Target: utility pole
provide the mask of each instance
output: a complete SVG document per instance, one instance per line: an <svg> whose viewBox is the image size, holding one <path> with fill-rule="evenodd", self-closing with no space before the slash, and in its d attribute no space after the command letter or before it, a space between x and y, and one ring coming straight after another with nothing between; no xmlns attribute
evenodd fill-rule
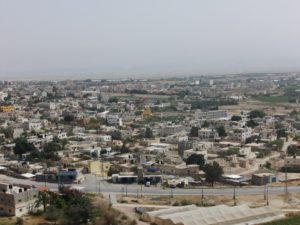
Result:
<svg viewBox="0 0 300 225"><path fill-rule="evenodd" d="M57 175L58 179L58 190L60 191L62 187L61 183L61 179L60 175L61 165L59 161L58 168L58 177Z"/></svg>
<svg viewBox="0 0 300 225"><path fill-rule="evenodd" d="M101 194L101 177L99 180L99 194Z"/></svg>
<svg viewBox="0 0 300 225"><path fill-rule="evenodd" d="M125 187L126 189L126 198L128 196L127 183Z"/></svg>
<svg viewBox="0 0 300 225"><path fill-rule="evenodd" d="M269 205L269 195L268 186L266 186L266 195L267 205Z"/></svg>
<svg viewBox="0 0 300 225"><path fill-rule="evenodd" d="M143 185L141 185L141 188L140 193L141 197L143 197L142 190L143 192Z"/></svg>
<svg viewBox="0 0 300 225"><path fill-rule="evenodd" d="M109 193L109 208L111 208L112 204L111 199L111 195Z"/></svg>
<svg viewBox="0 0 300 225"><path fill-rule="evenodd" d="M234 206L236 206L236 187L234 184L233 194Z"/></svg>
<svg viewBox="0 0 300 225"><path fill-rule="evenodd" d="M45 187L47 187L47 180L46 175L44 170L44 177Z"/></svg>
<svg viewBox="0 0 300 225"><path fill-rule="evenodd" d="M202 188L201 201L201 205L204 206L204 189Z"/></svg>
<svg viewBox="0 0 300 225"><path fill-rule="evenodd" d="M264 199L265 201L267 197L266 196L266 182L264 185Z"/></svg>
<svg viewBox="0 0 300 225"><path fill-rule="evenodd" d="M289 194L288 193L287 179L287 172L286 159L285 160L285 195Z"/></svg>

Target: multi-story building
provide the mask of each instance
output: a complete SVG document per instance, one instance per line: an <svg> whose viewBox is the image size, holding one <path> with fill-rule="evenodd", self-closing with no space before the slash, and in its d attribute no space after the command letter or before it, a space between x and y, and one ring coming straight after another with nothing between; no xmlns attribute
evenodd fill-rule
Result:
<svg viewBox="0 0 300 225"><path fill-rule="evenodd" d="M106 120L107 120L107 124L110 125L120 125L121 127L122 123L122 119L117 115L107 115Z"/></svg>
<svg viewBox="0 0 300 225"><path fill-rule="evenodd" d="M4 215L13 216L21 216L35 209L35 202L38 196L38 191L37 189L27 185L20 185L16 186L11 184L1 183L0 184L0 214Z"/></svg>
<svg viewBox="0 0 300 225"><path fill-rule="evenodd" d="M200 110L197 110L195 113L195 118L198 120L217 120L228 119L228 116L226 111L222 110L217 110L204 112Z"/></svg>
<svg viewBox="0 0 300 225"><path fill-rule="evenodd" d="M111 142L112 140L112 139L111 135L101 135L97 138L102 142Z"/></svg>
<svg viewBox="0 0 300 225"><path fill-rule="evenodd" d="M42 127L42 126L41 122L37 121L32 120L34 121L29 121L27 125L28 129L34 131L40 131Z"/></svg>
<svg viewBox="0 0 300 225"><path fill-rule="evenodd" d="M203 128L199 130L198 133L198 137L202 140L213 140L218 138L219 136L218 137L218 132L216 130L207 128Z"/></svg>
<svg viewBox="0 0 300 225"><path fill-rule="evenodd" d="M285 160L285 167L290 171L300 171L300 158L299 158L295 156L291 157L286 157Z"/></svg>
<svg viewBox="0 0 300 225"><path fill-rule="evenodd" d="M8 113L14 111L14 106L10 105L4 105L0 106L0 112L3 112Z"/></svg>
<svg viewBox="0 0 300 225"><path fill-rule="evenodd" d="M164 174L170 174L180 176L190 176L195 177L199 176L199 165L193 164L188 165L184 164L176 165L168 164L164 163L166 164L157 164L157 168Z"/></svg>
<svg viewBox="0 0 300 225"><path fill-rule="evenodd" d="M172 135L174 134L185 130L183 126L181 125L176 125L172 124L168 125L164 124L165 125L161 125L160 130L159 132L160 136L167 136Z"/></svg>
<svg viewBox="0 0 300 225"><path fill-rule="evenodd" d="M234 141L245 142L246 139L250 137L251 137L252 133L252 129L248 127L243 127L245 128L235 128L229 133L230 139Z"/></svg>

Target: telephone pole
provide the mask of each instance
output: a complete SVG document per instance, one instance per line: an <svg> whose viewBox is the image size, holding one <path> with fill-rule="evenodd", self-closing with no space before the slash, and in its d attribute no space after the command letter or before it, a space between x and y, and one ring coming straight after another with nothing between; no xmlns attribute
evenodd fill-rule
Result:
<svg viewBox="0 0 300 225"><path fill-rule="evenodd" d="M266 187L266 198L267 202L266 202L268 206L269 204L269 197L268 184Z"/></svg>
<svg viewBox="0 0 300 225"><path fill-rule="evenodd" d="M236 187L234 184L233 194L234 206L236 206Z"/></svg>
<svg viewBox="0 0 300 225"><path fill-rule="evenodd" d="M202 188L201 201L201 205L204 206L204 189Z"/></svg>
<svg viewBox="0 0 300 225"><path fill-rule="evenodd" d="M287 179L287 170L286 161L285 164L285 195L289 194L288 193Z"/></svg>

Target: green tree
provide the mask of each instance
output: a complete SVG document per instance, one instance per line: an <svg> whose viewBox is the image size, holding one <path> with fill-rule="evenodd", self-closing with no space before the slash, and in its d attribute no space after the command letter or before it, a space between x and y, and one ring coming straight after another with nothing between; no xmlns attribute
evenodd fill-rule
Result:
<svg viewBox="0 0 300 225"><path fill-rule="evenodd" d="M297 146L295 145L290 145L287 150L287 154L291 156L295 156L297 153Z"/></svg>
<svg viewBox="0 0 300 225"><path fill-rule="evenodd" d="M44 146L44 151L49 152L56 152L61 150L61 147L59 143L53 141L48 143Z"/></svg>
<svg viewBox="0 0 300 225"><path fill-rule="evenodd" d="M116 103L120 100L116 97L110 97L108 100L109 103L113 103L114 102Z"/></svg>
<svg viewBox="0 0 300 225"><path fill-rule="evenodd" d="M246 138L245 143L246 144L254 142L260 140L260 137L255 135L252 136L248 138Z"/></svg>
<svg viewBox="0 0 300 225"><path fill-rule="evenodd" d="M209 127L209 122L205 120L202 125L203 128L205 128Z"/></svg>
<svg viewBox="0 0 300 225"><path fill-rule="evenodd" d="M146 127L145 133L144 136L145 138L149 138L149 139L154 137L153 133L150 127Z"/></svg>
<svg viewBox="0 0 300 225"><path fill-rule="evenodd" d="M54 222L54 225L55 225L57 221L61 219L63 217L63 213L62 210L51 205L51 206L48 207L46 212L44 214L45 219L50 221Z"/></svg>
<svg viewBox="0 0 300 225"><path fill-rule="evenodd" d="M90 199L86 196L82 194L74 192L73 194L69 193L70 196L67 196L68 200L67 204L63 211L64 212L63 216L66 223L67 224L71 225L76 224L87 224L88 221L91 220L97 216L95 209Z"/></svg>
<svg viewBox="0 0 300 225"><path fill-rule="evenodd" d="M265 167L269 169L271 169L272 164L268 161L265 163Z"/></svg>
<svg viewBox="0 0 300 225"><path fill-rule="evenodd" d="M222 125L223 126L219 126L217 129L217 130L219 137L226 137L227 136L224 126Z"/></svg>
<svg viewBox="0 0 300 225"><path fill-rule="evenodd" d="M198 127L194 127L194 125L191 129L190 134L191 137L198 137L198 133L199 129Z"/></svg>
<svg viewBox="0 0 300 225"><path fill-rule="evenodd" d="M107 173L108 176L113 176L111 175L116 174L120 172L112 167L110 167Z"/></svg>
<svg viewBox="0 0 300 225"><path fill-rule="evenodd" d="M24 219L20 217L17 217L16 219L16 223L14 224L19 225L24 225Z"/></svg>
<svg viewBox="0 0 300 225"><path fill-rule="evenodd" d="M203 170L205 173L205 175L206 181L211 183L213 187L215 181L217 181L221 177L223 173L223 169L222 168L218 163L214 161L212 164L206 164L203 169Z"/></svg>
<svg viewBox="0 0 300 225"><path fill-rule="evenodd" d="M237 115L233 115L231 118L231 121L238 121L242 120L242 117Z"/></svg>
<svg viewBox="0 0 300 225"><path fill-rule="evenodd" d="M67 122L71 122L75 121L75 119L74 115L69 114L64 116L64 121Z"/></svg>
<svg viewBox="0 0 300 225"><path fill-rule="evenodd" d="M28 152L32 152L36 150L36 148L32 143L28 143L27 139L24 137L19 137L14 140L15 144L15 147L13 148L14 154L19 155L21 159L22 154L24 154Z"/></svg>
<svg viewBox="0 0 300 225"><path fill-rule="evenodd" d="M285 128L280 128L282 129L277 129L276 133L277 135L277 139L284 137L285 139L287 137L287 133Z"/></svg>
<svg viewBox="0 0 300 225"><path fill-rule="evenodd" d="M68 143L69 143L68 139L65 138L60 140L61 147L63 150Z"/></svg>
<svg viewBox="0 0 300 225"><path fill-rule="evenodd" d="M191 164L195 164L199 165L199 168L202 169L205 163L205 159L203 155L201 154L193 154L191 155L187 158L186 163L187 165Z"/></svg>
<svg viewBox="0 0 300 225"><path fill-rule="evenodd" d="M42 153L41 151L40 155L41 153L41 158L47 160L53 161L57 161L61 159L60 158L58 155L58 150L59 152L62 148L61 146L58 142L54 141L53 141L48 143L44 146Z"/></svg>
<svg viewBox="0 0 300 225"><path fill-rule="evenodd" d="M41 191L38 193L38 197L35 202L35 207L40 208L38 207L43 206L43 212L46 212L47 206L50 202L50 196L48 191Z"/></svg>
<svg viewBox="0 0 300 225"><path fill-rule="evenodd" d="M251 119L252 120L247 121L246 125L248 126L246 127L250 127L253 128L259 125L258 124L258 123Z"/></svg>
<svg viewBox="0 0 300 225"><path fill-rule="evenodd" d="M13 138L13 133L14 133L12 128L8 127L6 128L1 128L0 131L2 133L4 133L6 139L7 138Z"/></svg>
<svg viewBox="0 0 300 225"><path fill-rule="evenodd" d="M259 110L252 110L249 114L250 119L258 118L262 118L266 116L266 115L263 111Z"/></svg>

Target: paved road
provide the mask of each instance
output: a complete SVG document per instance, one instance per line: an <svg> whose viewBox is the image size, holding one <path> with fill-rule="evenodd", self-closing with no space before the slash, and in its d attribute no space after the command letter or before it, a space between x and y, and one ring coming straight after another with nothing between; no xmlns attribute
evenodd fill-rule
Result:
<svg viewBox="0 0 300 225"><path fill-rule="evenodd" d="M148 195L201 195L202 189L196 188L198 189L163 189L159 186L144 187L144 186L134 184L130 185L112 184L105 181L95 177L91 175L86 175L86 181L82 184L72 184L72 187L77 188L82 188L83 192L94 193L98 193L100 192L106 195L110 194L114 195L123 193L125 196L127 188L127 194L135 195L139 194ZM251 187L236 187L236 195L263 195L264 191L264 186L253 186ZM207 188L203 188L205 195L233 195L233 187L229 188L228 187L218 188ZM0 182L6 182L18 184L26 184L40 186L45 184L42 182L38 182L27 180L19 179L8 177L4 175L0 175ZM284 193L284 186L279 187L269 187L269 194L277 194ZM288 189L289 192L300 192L300 186L289 186ZM58 185L53 183L47 183L48 188L51 190L57 190Z"/></svg>

